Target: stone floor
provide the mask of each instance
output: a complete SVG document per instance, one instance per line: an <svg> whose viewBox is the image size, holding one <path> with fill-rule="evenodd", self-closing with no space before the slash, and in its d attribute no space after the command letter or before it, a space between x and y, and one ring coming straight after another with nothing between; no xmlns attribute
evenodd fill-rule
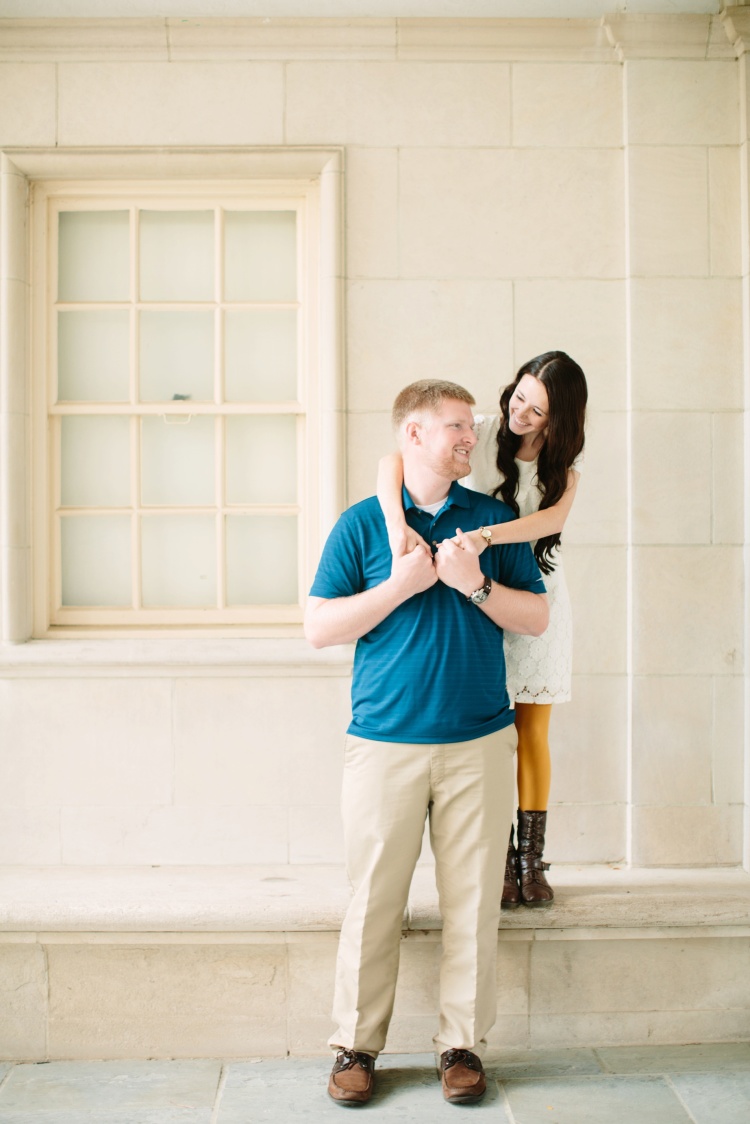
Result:
<svg viewBox="0 0 750 1124"><path fill-rule="evenodd" d="M377 1119L432 1124L463 1111L482 1112L486 1120L503 1124L683 1124L746 1124L750 1119L750 1043L673 1046L626 1047L519 1053L488 1057L489 1090L482 1104L468 1109L444 1104L431 1055L383 1055L379 1062L376 1092L370 1105L358 1111L376 1113ZM255 1059L223 1065L219 1060L59 1062L35 1064L0 1064L0 1121L4 1124L254 1124L263 1120L283 1124L299 1119L310 1122L336 1119L340 1109L327 1098L325 1088L330 1061L326 1057Z"/></svg>

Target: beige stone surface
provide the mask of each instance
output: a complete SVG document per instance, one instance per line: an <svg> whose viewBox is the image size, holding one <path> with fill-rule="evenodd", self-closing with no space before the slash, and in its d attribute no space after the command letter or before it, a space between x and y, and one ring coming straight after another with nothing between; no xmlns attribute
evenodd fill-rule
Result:
<svg viewBox="0 0 750 1124"><path fill-rule="evenodd" d="M737 485L744 477L743 452L743 417L740 411L728 413L714 414L712 418L712 541L718 543L731 543L738 544L743 541L743 517L741 489Z"/></svg>
<svg viewBox="0 0 750 1124"><path fill-rule="evenodd" d="M0 756L0 791L13 792L18 806L92 804L125 807L148 800L170 799L172 758L170 719L170 685L164 680L121 682L103 679L85 681L60 679L15 680L3 678L0 682L0 743L14 746L14 753Z"/></svg>
<svg viewBox="0 0 750 1124"><path fill-rule="evenodd" d="M705 677L689 676L635 678L633 690L633 752L632 756L633 798L636 804L666 805L675 804L710 804L712 800L712 729L713 705L711 680Z"/></svg>
<svg viewBox="0 0 750 1124"><path fill-rule="evenodd" d="M288 850L290 862L303 864L332 863L341 863L344 855L344 843L340 812L340 792L341 784L339 780L329 793L329 802L321 805L300 804L289 807L289 837Z"/></svg>
<svg viewBox="0 0 750 1124"><path fill-rule="evenodd" d="M626 805L622 799L598 803L588 803L589 796L581 784L577 800L569 803L557 803L554 788L548 817L545 852L545 860L555 863L553 884L555 888L559 883L563 867L558 864L609 863L620 863L626 854ZM618 763L618 770L622 770L622 763Z"/></svg>
<svg viewBox="0 0 750 1124"><path fill-rule="evenodd" d="M84 64L62 64L59 69L59 144L70 145L282 144L283 140L283 87L282 64L273 62L175 63L114 63L95 62Z"/></svg>
<svg viewBox="0 0 750 1124"><path fill-rule="evenodd" d="M349 330L347 375L349 408L355 411L389 411L398 392L409 383L424 378L449 379L467 387L475 397L478 409L497 411L499 389L511 381L514 375L512 352L512 288L509 281L436 280L353 281L347 288L347 314Z"/></svg>
<svg viewBox="0 0 750 1124"><path fill-rule="evenodd" d="M47 968L43 948L32 944L0 945L0 1009L2 1013L0 1020L0 1057L7 1061L44 1057L46 1045L47 997Z"/></svg>
<svg viewBox="0 0 750 1124"><path fill-rule="evenodd" d="M345 61L325 63L290 62L286 68L285 137L287 143L351 143L375 146L498 146L510 143L510 68L502 64Z"/></svg>
<svg viewBox="0 0 750 1124"><path fill-rule="evenodd" d="M390 418L390 411L351 413L348 418L347 435L347 503L350 505L375 494L379 459L386 453L394 450L395 443Z"/></svg>
<svg viewBox="0 0 750 1124"><path fill-rule="evenodd" d="M0 869L0 935L46 933L53 944L180 943L214 945L218 943L300 943L310 933L336 933L351 896L342 864L278 866L196 867L134 867L128 868L7 866ZM503 912L501 935L522 941L549 929L583 933L578 939L592 939L598 930L653 928L664 930L719 926L749 927L750 875L739 869L655 869L632 867L616 862L607 865L559 861L553 841L548 849L555 861L556 902L549 910ZM407 928L416 932L439 929L434 870L418 865L411 888ZM587 808L558 805L550 816L550 829L570 812L583 822ZM616 805L600 809L610 821L617 819ZM324 937L314 937L318 955L325 956ZM603 837L607 818L601 817L598 836ZM703 813L717 809L684 809Z"/></svg>
<svg viewBox="0 0 750 1124"><path fill-rule="evenodd" d="M345 174L346 196L346 245L347 277L352 278L394 278L398 276L399 263L398 226L398 149L391 147L378 149L351 145L347 148Z"/></svg>
<svg viewBox="0 0 750 1124"><path fill-rule="evenodd" d="M567 1047L584 1046L602 1047L647 1043L682 1043L739 1041L745 1038L747 1031L747 1009L721 1011L681 1011L605 1012L594 1014L550 1014L532 1015L529 1020L529 1042L532 1047L545 1048L563 1044Z"/></svg>
<svg viewBox="0 0 750 1124"><path fill-rule="evenodd" d="M161 805L120 808L115 804L97 807L77 806L63 808L62 815L63 862L71 864L92 862L104 866L126 866L136 864L199 864L282 863L288 861L288 808L280 795L276 804L253 804L250 799L246 804L182 806Z"/></svg>
<svg viewBox="0 0 750 1124"><path fill-rule="evenodd" d="M13 864L26 862L44 864L55 864L61 861L60 813L56 807L20 807L10 805L0 806L0 864Z"/></svg>
<svg viewBox="0 0 750 1124"><path fill-rule="evenodd" d="M338 940L338 932L287 934L287 963L288 1011L290 1020L298 1024L301 1032L306 1020L316 1020L323 1015L328 1015L333 991ZM331 1024L328 1034L334 1029Z"/></svg>
<svg viewBox="0 0 750 1124"><path fill-rule="evenodd" d="M0 144L4 146L19 145L54 145L56 141L56 67L50 63L21 63L5 62L0 65Z"/></svg>
<svg viewBox="0 0 750 1124"><path fill-rule="evenodd" d="M531 1015L580 1013L584 1016L601 1012L696 1010L720 1010L724 1007L747 1008L750 1004L750 947L745 938L724 937L721 941L695 939L685 940L671 939L640 941L583 941L566 943L550 941L536 942L531 951L533 985L530 1000Z"/></svg>
<svg viewBox="0 0 750 1124"><path fill-rule="evenodd" d="M741 803L707 806L657 807L633 807L633 860L644 865L693 865L699 863L707 865L738 864L742 859L742 832L743 810Z"/></svg>
<svg viewBox="0 0 750 1124"><path fill-rule="evenodd" d="M550 741L553 757L553 773L551 797L555 804L575 804L585 795L586 800L599 804L623 803L626 797L627 731L627 681L625 675L573 675L572 701L566 705L553 707L550 729ZM566 846L565 838L558 838L559 845ZM549 821L559 814L557 808ZM567 853L563 850L559 857L563 858Z"/></svg>
<svg viewBox="0 0 750 1124"><path fill-rule="evenodd" d="M612 217L622 213L622 153L606 149L420 150L409 148L402 153L400 171L402 274L407 277L602 278L623 276L623 227Z"/></svg>
<svg viewBox="0 0 750 1124"><path fill-rule="evenodd" d="M587 413L584 460L573 506L563 532L563 543L574 545L591 544L610 545L626 543L627 538L627 458L628 424L627 414L619 411L602 412L589 409Z"/></svg>
<svg viewBox="0 0 750 1124"><path fill-rule="evenodd" d="M26 282L10 278L1 280L7 300L9 323L13 324L15 330L5 331L1 343L3 362L9 375L14 375L24 370L26 365L27 343L26 327L29 290ZM29 389L26 379L15 377L0 379L0 410L5 413L27 414L29 405Z"/></svg>
<svg viewBox="0 0 750 1124"><path fill-rule="evenodd" d="M2 419L2 431L8 467L6 484L16 503L8 504L2 515L2 535L3 545L21 547L30 545L31 521L30 515L29 488L26 466L30 451L31 437L31 428L30 419L26 414L15 413L6 415Z"/></svg>
<svg viewBox="0 0 750 1124"><path fill-rule="evenodd" d="M712 417L703 412L638 411L632 416L633 486L632 534L634 542L646 544L705 544L711 542L712 476Z"/></svg>
<svg viewBox="0 0 750 1124"><path fill-rule="evenodd" d="M741 196L740 159L738 149L732 146L708 148L709 225L711 274L715 276L739 276L742 267L741 256Z"/></svg>
<svg viewBox="0 0 750 1124"><path fill-rule="evenodd" d="M741 675L731 676L717 676L713 678L713 706L712 745L713 749L712 780L714 799L719 804L736 803L741 799L743 788L744 752L746 740L744 730L744 684Z"/></svg>
<svg viewBox="0 0 750 1124"><path fill-rule="evenodd" d="M519 147L533 146L548 147L619 147L622 143L622 69L618 64L518 62L512 66L513 144Z"/></svg>
<svg viewBox="0 0 750 1124"><path fill-rule="evenodd" d="M49 948L50 996L50 1054L75 1058L163 1055L178 1057L245 1056L257 1053L285 1053L285 946L269 945L206 947L185 946L140 948L53 946ZM102 1042L101 1027L104 1019L108 1028L106 1042Z"/></svg>
<svg viewBox="0 0 750 1124"><path fill-rule="evenodd" d="M660 60L639 59L627 61L626 68L628 139L631 144L684 144L695 145L736 143L739 135L739 103L736 65L733 60L711 62L699 60Z"/></svg>
<svg viewBox="0 0 750 1124"><path fill-rule="evenodd" d="M0 181L2 188L1 215L3 226L3 239L0 245L0 276L5 280L28 282L29 278L28 241L28 218L29 184L27 179L11 160L3 161L3 168ZM0 79L3 73L0 66Z"/></svg>
<svg viewBox="0 0 750 1124"><path fill-rule="evenodd" d="M340 780L340 761L344 732L350 716L349 685L347 679L299 680L294 685L295 713L300 716L300 728L290 737L289 708L289 683L283 679L228 679L178 680L174 690L175 802L179 805L268 805L313 803L336 797Z"/></svg>
<svg viewBox="0 0 750 1124"><path fill-rule="evenodd" d="M578 674L619 674L626 670L626 559L624 546L576 545L570 544L565 547L565 571L573 608L574 620L573 649L573 666Z"/></svg>
<svg viewBox="0 0 750 1124"><path fill-rule="evenodd" d="M284 18L275 15L272 19L264 16L209 18L172 18L165 21L168 29L171 58L279 58L283 59L376 58L393 59L396 53L397 28L396 19L315 17L301 20L293 17Z"/></svg>
<svg viewBox="0 0 750 1124"><path fill-rule="evenodd" d="M742 557L740 549L727 546L646 546L635 548L633 562L634 617L634 671L638 675L705 674L734 674L742 670L742 627L736 609L742 595Z"/></svg>
<svg viewBox="0 0 750 1124"><path fill-rule="evenodd" d="M634 277L659 276L703 276L709 273L708 192L707 152L702 147L633 147L628 152L630 233L630 267Z"/></svg>
<svg viewBox="0 0 750 1124"><path fill-rule="evenodd" d="M580 363L587 377L590 409L601 411L625 409L626 402L625 342L626 336L626 295L624 282L620 280L551 279L537 280L518 279L513 282L515 369L534 356L548 350L564 350Z"/></svg>
<svg viewBox="0 0 750 1124"><path fill-rule="evenodd" d="M741 315L741 291L739 282L725 279L635 279L632 284L632 382L633 408L651 410L728 410L740 408L742 402Z"/></svg>

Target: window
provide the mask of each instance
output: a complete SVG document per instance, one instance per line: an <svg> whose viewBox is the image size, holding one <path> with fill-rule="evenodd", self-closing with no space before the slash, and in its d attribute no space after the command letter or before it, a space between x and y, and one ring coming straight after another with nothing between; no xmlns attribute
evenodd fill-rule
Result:
<svg viewBox="0 0 750 1124"><path fill-rule="evenodd" d="M33 528L34 635L62 629L242 627L251 633L296 624L323 537L342 505L341 414L337 317L339 283L337 221L338 170L329 153L302 154L305 175L268 179L268 153L263 178L198 181L177 177L154 183L28 177L32 184ZM14 163L35 163L34 154L12 154ZM58 154L37 154L36 164L54 163ZM4 580L4 600L13 581ZM5 381L19 376L6 368Z"/></svg>

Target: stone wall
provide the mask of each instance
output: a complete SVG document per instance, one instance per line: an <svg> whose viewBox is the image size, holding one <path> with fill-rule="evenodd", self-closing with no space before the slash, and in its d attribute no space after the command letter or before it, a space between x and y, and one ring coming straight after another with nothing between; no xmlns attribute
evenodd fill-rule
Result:
<svg viewBox="0 0 750 1124"><path fill-rule="evenodd" d="M746 781L743 581L746 497L748 161L743 8L728 17L618 18L607 21L395 21L0 21L0 147L108 148L343 145L345 158L348 499L353 502L372 492L378 456L390 446L388 410L396 389L417 377L448 377L467 384L487 412L520 363L550 347L568 350L586 370L591 392L585 471L565 538L575 622L574 701L553 715L554 771L549 853L557 861L684 865L741 863ZM337 862L342 858L337 806L342 734L347 718L348 654L307 654L302 640L209 642L193 637L187 641L45 640L4 648L0 660L0 862L92 864ZM20 409L4 391L5 418Z"/></svg>

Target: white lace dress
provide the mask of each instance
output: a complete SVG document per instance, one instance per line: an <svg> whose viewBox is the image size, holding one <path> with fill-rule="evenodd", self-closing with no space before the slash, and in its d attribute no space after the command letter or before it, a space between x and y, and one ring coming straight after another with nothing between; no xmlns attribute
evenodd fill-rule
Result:
<svg viewBox="0 0 750 1124"><path fill-rule="evenodd" d="M511 702L546 704L568 702L571 697L572 645L572 617L570 601L562 563L562 554L559 547L554 556L555 568L551 574L543 576L549 598L550 616L548 629L539 637L523 636L505 631L505 645L508 690ZM496 461L499 416L477 415L476 419L478 442L472 456L472 474L460 482L475 490L491 493L500 481ZM537 511L542 498L536 477L537 464L516 459L519 475L517 498L521 517ZM581 471L582 457L573 464L577 471Z"/></svg>

